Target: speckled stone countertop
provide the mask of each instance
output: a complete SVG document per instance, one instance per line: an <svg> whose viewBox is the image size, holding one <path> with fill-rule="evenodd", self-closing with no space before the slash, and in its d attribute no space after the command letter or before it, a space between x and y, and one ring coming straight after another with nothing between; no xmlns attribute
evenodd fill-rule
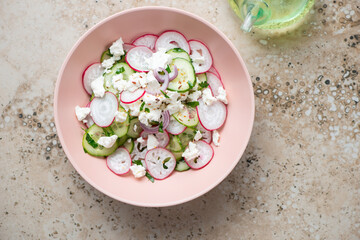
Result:
<svg viewBox="0 0 360 240"><path fill-rule="evenodd" d="M275 34L256 30L247 35L240 31L240 24L225 1L162 1L158 0L90 1L0 1L0 163L0 239L259 239L360 239L360 107L358 103L360 96L360 2L356 0L317 1L313 9L299 28L290 32ZM58 140L53 118L53 93L58 71L69 50L78 38L90 27L111 14L130 8L145 5L160 5L176 7L192 12L210 21L228 36L238 49L246 63L253 83L256 102L256 118L252 136L246 152L233 172L220 185L200 198L181 205L165 208L141 208L115 201L94 189L79 176L66 157Z"/></svg>

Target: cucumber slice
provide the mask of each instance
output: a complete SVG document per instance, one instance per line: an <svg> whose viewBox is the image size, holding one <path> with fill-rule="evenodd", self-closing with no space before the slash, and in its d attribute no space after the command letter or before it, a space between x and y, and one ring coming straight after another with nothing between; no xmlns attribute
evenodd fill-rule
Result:
<svg viewBox="0 0 360 240"><path fill-rule="evenodd" d="M109 49L108 49L102 53L100 60L101 63L105 60L110 58L114 55L111 54Z"/></svg>
<svg viewBox="0 0 360 240"><path fill-rule="evenodd" d="M190 127L195 127L199 122L199 121L196 108L191 107L189 106L185 106L182 110L172 115L177 121L185 126Z"/></svg>
<svg viewBox="0 0 360 240"><path fill-rule="evenodd" d="M207 82L207 77L206 73L201 73L203 74L198 74L195 76L199 79L196 80L198 80L197 85L198 83L198 90L200 90L205 89L199 85L200 83Z"/></svg>
<svg viewBox="0 0 360 240"><path fill-rule="evenodd" d="M129 152L131 154L133 151L134 147L134 143L133 139L129 138L128 138L123 145Z"/></svg>
<svg viewBox="0 0 360 240"><path fill-rule="evenodd" d="M127 133L128 136L132 138L139 138L142 131L143 130L138 119L139 118L134 118L130 120L130 125L129 129Z"/></svg>
<svg viewBox="0 0 360 240"><path fill-rule="evenodd" d="M129 117L130 116L128 116L125 122L122 123L114 121L109 127L104 128L105 133L109 136L113 135L117 135L120 138L126 135L128 131L130 122Z"/></svg>
<svg viewBox="0 0 360 240"><path fill-rule="evenodd" d="M97 143L100 137L106 136L106 134L104 130L100 127L95 124L94 124L86 131L83 137L82 143L84 151L89 154L93 156L99 157L103 157L111 155L118 147L119 145L119 141L118 141L110 148L106 148L98 144Z"/></svg>
<svg viewBox="0 0 360 240"><path fill-rule="evenodd" d="M128 115L126 120L122 123L114 121L109 127L104 128L105 134L108 136L116 135L120 138L126 135L129 129L130 122L130 118L129 115ZM118 111L121 112L125 112L124 108L123 108L120 106Z"/></svg>
<svg viewBox="0 0 360 240"><path fill-rule="evenodd" d="M109 72L104 75L104 87L106 91L110 91L114 93L117 93L117 89L116 91L111 85L113 76L121 73L123 74L123 78L124 80L128 80L130 75L136 72L134 70L130 68L128 64L123 62L120 62L115 64L114 65ZM107 83L112 87L106 87Z"/></svg>
<svg viewBox="0 0 360 240"><path fill-rule="evenodd" d="M184 50L180 48L175 48L168 50L166 53L171 55L173 59L176 58L182 58L190 62L191 62L191 59L188 53Z"/></svg>
<svg viewBox="0 0 360 240"><path fill-rule="evenodd" d="M194 68L192 64L188 61L182 58L174 58L170 66L170 70L173 71L173 67L175 64L178 69L178 76L168 84L168 89L172 91L183 92L189 91L192 87L193 88L196 83L196 80Z"/></svg>
<svg viewBox="0 0 360 240"><path fill-rule="evenodd" d="M128 139L128 135L127 137L126 135L118 139L118 146L120 146L124 145L127 139Z"/></svg>
<svg viewBox="0 0 360 240"><path fill-rule="evenodd" d="M192 128L187 128L184 132L179 135L178 134L180 141L181 145L183 148L184 149L188 146L189 142L193 140L195 136L196 132L196 130Z"/></svg>
<svg viewBox="0 0 360 240"><path fill-rule="evenodd" d="M179 162L178 160L175 168L176 172L177 171L181 172L189 170L190 168L184 160L180 160Z"/></svg>
<svg viewBox="0 0 360 240"><path fill-rule="evenodd" d="M181 160L182 158L183 151L176 152L172 151L172 152L175 157L177 161Z"/></svg>
<svg viewBox="0 0 360 240"><path fill-rule="evenodd" d="M169 134L170 140L168 145L167 148L168 149L173 152L177 152L182 151L182 148L179 137L176 135Z"/></svg>

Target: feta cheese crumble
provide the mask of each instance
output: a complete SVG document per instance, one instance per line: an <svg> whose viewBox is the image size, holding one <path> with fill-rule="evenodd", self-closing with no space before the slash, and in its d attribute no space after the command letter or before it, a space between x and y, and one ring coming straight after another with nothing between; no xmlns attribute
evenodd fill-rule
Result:
<svg viewBox="0 0 360 240"><path fill-rule="evenodd" d="M144 143L145 141L142 137L138 137L140 138L137 138L137 141L140 143Z"/></svg>
<svg viewBox="0 0 360 240"><path fill-rule="evenodd" d="M76 116L79 121L83 121L87 117L90 112L90 108L84 107L86 108L79 107L78 104L75 108L75 110Z"/></svg>
<svg viewBox="0 0 360 240"><path fill-rule="evenodd" d="M93 91L95 97L103 97L105 93L104 84L104 78L105 77L101 76L99 77L93 81L91 83L91 88Z"/></svg>
<svg viewBox="0 0 360 240"><path fill-rule="evenodd" d="M202 92L200 91L196 91L192 93L187 96L187 99L192 102L193 101L197 101L201 96Z"/></svg>
<svg viewBox="0 0 360 240"><path fill-rule="evenodd" d="M172 57L170 54L166 54L166 49L162 48L160 48L157 52L153 53L152 56L146 59L145 60L148 65L148 68L151 70L155 70L155 69L160 67L165 69L171 62L172 61Z"/></svg>
<svg viewBox="0 0 360 240"><path fill-rule="evenodd" d="M212 138L214 145L218 147L219 145L220 147L220 142L219 144L220 139L220 135L218 131L216 130L214 130L212 136Z"/></svg>
<svg viewBox="0 0 360 240"><path fill-rule="evenodd" d="M148 134L147 144L147 148L148 150L153 149L159 146L159 143L157 139L154 135L150 134L149 136Z"/></svg>
<svg viewBox="0 0 360 240"><path fill-rule="evenodd" d="M121 37L116 41L115 41L109 49L111 54L113 54L113 56L117 57L121 56L125 54L123 47L123 43L124 43Z"/></svg>
<svg viewBox="0 0 360 240"><path fill-rule="evenodd" d="M145 176L146 172L145 170L146 170L143 166L135 164L131 166L130 165L130 170L131 170L135 178L140 178L144 176Z"/></svg>
<svg viewBox="0 0 360 240"><path fill-rule="evenodd" d="M190 141L188 146L182 155L185 159L189 161L194 159L198 157L199 155L199 150L197 148L195 143L191 142Z"/></svg>
<svg viewBox="0 0 360 240"><path fill-rule="evenodd" d="M198 130L195 135L194 138L195 141L197 141L201 139L202 137L202 135L200 131Z"/></svg>
<svg viewBox="0 0 360 240"><path fill-rule="evenodd" d="M218 96L216 96L216 100L217 98L218 100L223 102L224 104L228 104L227 95L226 91L223 87L219 87L218 90Z"/></svg>
<svg viewBox="0 0 360 240"><path fill-rule="evenodd" d="M211 90L208 88L207 88L203 90L202 97L203 100L206 105L210 105L214 102L218 100L212 95L212 94Z"/></svg>
<svg viewBox="0 0 360 240"><path fill-rule="evenodd" d="M100 137L100 139L96 142L100 145L101 145L106 148L111 148L114 144L116 141L118 137L117 135L113 135L109 137Z"/></svg>
<svg viewBox="0 0 360 240"><path fill-rule="evenodd" d="M126 121L127 117L127 113L126 112L122 112L116 111L115 114L115 121L118 122L122 123Z"/></svg>
<svg viewBox="0 0 360 240"><path fill-rule="evenodd" d="M109 69L110 68L114 65L115 61L115 59L113 58L108 58L110 59L105 59L101 64L105 69Z"/></svg>

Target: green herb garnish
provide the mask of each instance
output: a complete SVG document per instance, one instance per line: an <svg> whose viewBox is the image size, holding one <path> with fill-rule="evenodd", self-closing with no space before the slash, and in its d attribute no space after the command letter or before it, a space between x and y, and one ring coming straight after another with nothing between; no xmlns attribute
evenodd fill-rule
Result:
<svg viewBox="0 0 360 240"><path fill-rule="evenodd" d="M163 129L163 122L160 122L159 125L159 132L163 133L164 132Z"/></svg>
<svg viewBox="0 0 360 240"><path fill-rule="evenodd" d="M145 175L152 183L154 183L154 179L147 171Z"/></svg>
<svg viewBox="0 0 360 240"><path fill-rule="evenodd" d="M204 82L199 82L199 86L202 88L205 88L209 86L210 85L206 82L208 81L202 81Z"/></svg>
<svg viewBox="0 0 360 240"><path fill-rule="evenodd" d="M150 109L149 108L145 108L145 112L150 113Z"/></svg>
<svg viewBox="0 0 360 240"><path fill-rule="evenodd" d="M171 73L171 70L169 65L167 65L166 70L168 73Z"/></svg>
<svg viewBox="0 0 360 240"><path fill-rule="evenodd" d="M144 107L145 103L146 102L143 102L140 107L140 111L142 111Z"/></svg>
<svg viewBox="0 0 360 240"><path fill-rule="evenodd" d="M191 107L195 107L199 105L199 102L197 101L192 101L194 102L190 102L186 103L187 105Z"/></svg>
<svg viewBox="0 0 360 240"><path fill-rule="evenodd" d="M124 72L125 71L124 67L122 67L116 70L116 74L119 74Z"/></svg>
<svg viewBox="0 0 360 240"><path fill-rule="evenodd" d="M171 159L172 158L168 157L164 159L166 160L163 161L163 167L164 169L168 169L168 167L164 164L171 160Z"/></svg>
<svg viewBox="0 0 360 240"><path fill-rule="evenodd" d="M160 90L161 92L165 97L166 98L170 98L164 91Z"/></svg>
<svg viewBox="0 0 360 240"><path fill-rule="evenodd" d="M141 160L133 160L133 162L134 164L143 166Z"/></svg>

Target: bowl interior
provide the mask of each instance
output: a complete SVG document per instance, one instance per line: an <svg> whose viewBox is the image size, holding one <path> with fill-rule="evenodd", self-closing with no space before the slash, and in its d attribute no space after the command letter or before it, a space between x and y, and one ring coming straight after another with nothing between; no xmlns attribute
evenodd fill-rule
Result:
<svg viewBox="0 0 360 240"><path fill-rule="evenodd" d="M100 191L115 199L134 205L145 206L168 206L178 204L195 198L205 193L214 187L224 179L236 165L245 149L249 139L252 127L254 115L254 103L252 85L245 66L237 51L226 37L207 22L193 15L180 10L162 7L144 7L121 12L106 19L88 31L75 45L69 54L60 71L55 92L55 118L58 134L63 147L70 161L83 178ZM104 159L92 157L84 153L82 146L82 124L75 118L74 109L76 105L84 106L89 102L89 97L83 89L81 79L82 73L86 66L99 60L101 53L114 41L120 37L126 42L130 42L136 37L146 33L158 34L170 28L179 31L185 35L187 39L197 39L206 43L212 54L214 61L214 66L218 69L227 90L229 103L227 121L220 131L221 135L221 147L215 148L215 156L210 164L203 169L197 171L191 170L181 173L175 172L165 180L152 183L145 178L137 180L129 173L124 176L118 176L109 171Z"/></svg>

